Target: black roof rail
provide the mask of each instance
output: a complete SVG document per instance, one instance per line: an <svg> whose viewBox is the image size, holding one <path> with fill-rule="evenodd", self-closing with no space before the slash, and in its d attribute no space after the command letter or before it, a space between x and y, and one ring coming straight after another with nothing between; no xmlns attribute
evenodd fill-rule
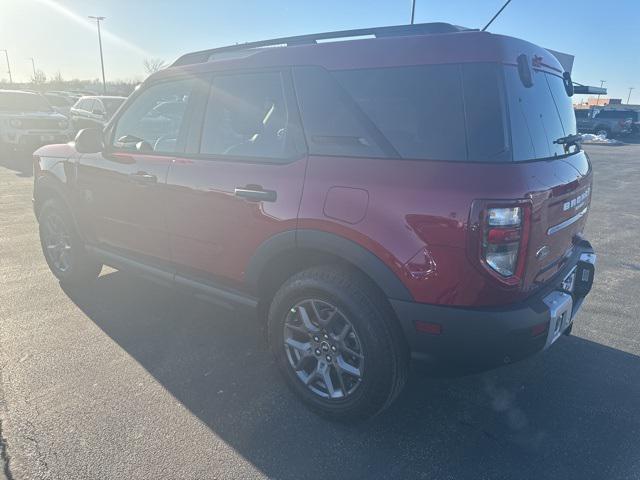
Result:
<svg viewBox="0 0 640 480"><path fill-rule="evenodd" d="M214 54L224 52L240 51L262 47L277 46L288 46L314 44L321 40L366 36L373 36L377 38L386 37L449 33L474 30L442 22L434 22L409 25L402 25L346 30L277 38L273 39L226 46L189 53L181 56L171 65L172 67L206 62Z"/></svg>

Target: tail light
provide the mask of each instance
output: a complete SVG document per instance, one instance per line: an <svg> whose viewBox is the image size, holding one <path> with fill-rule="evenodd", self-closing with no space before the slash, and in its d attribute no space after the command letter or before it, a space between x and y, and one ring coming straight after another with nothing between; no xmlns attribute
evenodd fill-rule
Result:
<svg viewBox="0 0 640 480"><path fill-rule="evenodd" d="M501 204L480 201L473 204L472 216L475 212L475 223L472 219L472 239L471 243L477 246L471 250L476 256L475 261L481 265L485 270L500 282L510 286L518 286L524 276L528 241L531 211L529 203L521 202L510 204Z"/></svg>

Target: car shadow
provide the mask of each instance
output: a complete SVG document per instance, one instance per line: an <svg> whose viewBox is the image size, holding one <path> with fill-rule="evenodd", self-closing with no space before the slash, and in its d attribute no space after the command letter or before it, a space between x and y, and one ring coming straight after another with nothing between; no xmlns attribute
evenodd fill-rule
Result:
<svg viewBox="0 0 640 480"><path fill-rule="evenodd" d="M33 176L33 165L31 156L23 153L4 152L0 152L0 166L7 168L16 172L17 176L29 178Z"/></svg>
<svg viewBox="0 0 640 480"><path fill-rule="evenodd" d="M563 337L551 350L517 364L482 374L456 378L433 378L413 373L405 392L392 408L380 416L361 424L343 425L321 419L304 408L285 387L266 348L258 320L230 312L118 271L103 275L90 286L66 290L67 295L103 331L141 365L181 403L253 465L272 478L289 479L316 478L635 478L640 467L640 357L576 337Z"/></svg>

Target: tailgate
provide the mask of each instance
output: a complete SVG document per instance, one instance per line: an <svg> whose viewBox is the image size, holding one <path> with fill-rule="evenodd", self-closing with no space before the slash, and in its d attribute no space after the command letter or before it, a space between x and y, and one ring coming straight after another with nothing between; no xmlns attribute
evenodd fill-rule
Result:
<svg viewBox="0 0 640 480"><path fill-rule="evenodd" d="M532 180L534 184L532 219L525 280L525 289L535 289L545 283L561 269L573 251L575 239L581 236L585 225L591 198L592 173L589 161L584 151L565 158L550 160L540 166L542 170Z"/></svg>

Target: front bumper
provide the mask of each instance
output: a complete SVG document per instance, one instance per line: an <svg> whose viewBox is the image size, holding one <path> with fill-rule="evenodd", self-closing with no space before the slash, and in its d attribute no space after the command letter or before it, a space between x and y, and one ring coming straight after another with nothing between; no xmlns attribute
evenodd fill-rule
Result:
<svg viewBox="0 0 640 480"><path fill-rule="evenodd" d="M592 285L595 271L595 254L590 244L583 240L576 246L570 259L550 283L525 301L501 307L487 308L469 308L449 307L394 300L390 300L403 329L413 358L431 363L449 366L457 370L480 371L521 360L550 346L563 333L570 331L573 321ZM430 333L419 332L416 327L421 321L438 326ZM565 279L575 270L575 281L569 293Z"/></svg>

